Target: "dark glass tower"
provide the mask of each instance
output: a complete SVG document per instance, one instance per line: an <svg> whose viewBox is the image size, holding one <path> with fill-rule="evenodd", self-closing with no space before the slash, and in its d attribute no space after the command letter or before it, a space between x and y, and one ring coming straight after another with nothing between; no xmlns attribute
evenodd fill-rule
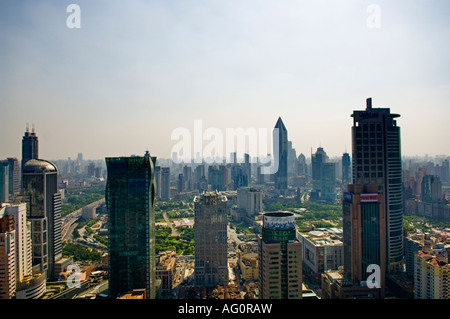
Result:
<svg viewBox="0 0 450 319"><path fill-rule="evenodd" d="M154 175L155 169L156 157L150 157L148 152L145 157L122 157L106 158L107 172L107 181L105 197L109 216L109 241L108 245L109 253L108 259L109 283L109 298L117 298L120 294L129 292L135 289L146 289L146 296L150 299L155 298L156 288L155 241L155 224L153 208L156 188Z"/></svg>
<svg viewBox="0 0 450 319"><path fill-rule="evenodd" d="M288 145L287 130L280 116L274 128L278 130L278 136L274 130L274 148L275 160L278 165L278 169L275 173L274 177L275 185L275 189L280 191L287 190L288 186L287 177L288 173L287 172ZM278 146L275 141L276 140L278 141Z"/></svg>
<svg viewBox="0 0 450 319"><path fill-rule="evenodd" d="M362 185L377 185L385 200L386 224L386 261L388 271L401 271L403 256L403 238L402 234L403 220L402 168L401 157L400 130L395 119L401 115L390 113L390 108L372 108L372 100L368 97L366 111L353 111L352 144L352 156L353 184Z"/></svg>
<svg viewBox="0 0 450 319"><path fill-rule="evenodd" d="M27 219L31 221L31 225L33 268L34 272L46 271L48 280L57 278L59 274L54 274L54 265L62 256L61 231L62 224L61 215L61 195L58 191L57 187L58 183L58 172L56 166L52 163L45 160L31 159L25 165L23 172L23 192L25 200L27 204Z"/></svg>
<svg viewBox="0 0 450 319"><path fill-rule="evenodd" d="M345 189L347 185L351 183L351 160L350 155L346 152L345 152L342 157L342 183Z"/></svg>
<svg viewBox="0 0 450 319"><path fill-rule="evenodd" d="M38 146L38 138L35 132L34 128L33 128L31 133L29 132L29 128L27 125L26 130L26 131L23 137L22 142L22 172L24 168L27 161L31 159L38 159L39 157Z"/></svg>

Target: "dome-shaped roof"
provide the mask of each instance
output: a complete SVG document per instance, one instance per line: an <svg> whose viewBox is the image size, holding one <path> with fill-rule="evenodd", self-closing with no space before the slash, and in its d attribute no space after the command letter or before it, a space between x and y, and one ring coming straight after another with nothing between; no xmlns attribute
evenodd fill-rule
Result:
<svg viewBox="0 0 450 319"><path fill-rule="evenodd" d="M23 173L31 173L50 172L57 172L57 167L52 163L50 161L38 159L31 159L25 163L24 169Z"/></svg>

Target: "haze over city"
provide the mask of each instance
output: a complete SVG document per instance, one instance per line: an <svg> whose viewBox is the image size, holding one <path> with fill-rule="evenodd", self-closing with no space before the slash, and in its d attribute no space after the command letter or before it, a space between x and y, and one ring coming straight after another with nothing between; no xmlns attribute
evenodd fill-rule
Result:
<svg viewBox="0 0 450 319"><path fill-rule="evenodd" d="M450 154L450 145L444 141L450 134L448 103L450 95L449 66L449 4L445 1L313 1L136 1L131 4L120 1L75 1L80 9L80 28L69 28L67 24L69 1L1 1L0 6L0 40L3 48L0 52L0 107L2 115L0 158L20 157L22 136L27 124L34 125L40 141L40 157L51 159L75 158L79 151L88 159L144 153L146 149L159 158L169 158L171 149L176 142L171 140L171 132L180 126L193 131L194 120L202 120L204 129L209 128L273 128L278 117L282 118L297 154L309 154L321 145L330 156L341 156L344 151L351 151L352 110L365 108L365 98L373 97L373 107L387 107L401 116L398 120L402 137L402 155L431 155ZM375 27L369 23L374 11L368 10L373 2L379 10Z"/></svg>

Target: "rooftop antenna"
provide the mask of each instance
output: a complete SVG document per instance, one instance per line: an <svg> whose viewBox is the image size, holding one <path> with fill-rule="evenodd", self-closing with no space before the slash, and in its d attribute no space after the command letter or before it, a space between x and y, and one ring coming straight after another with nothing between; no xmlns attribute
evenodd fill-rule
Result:
<svg viewBox="0 0 450 319"><path fill-rule="evenodd" d="M29 132L29 123L26 123L26 132Z"/></svg>
<svg viewBox="0 0 450 319"><path fill-rule="evenodd" d="M33 122L32 127L32 133L35 133L35 127Z"/></svg>

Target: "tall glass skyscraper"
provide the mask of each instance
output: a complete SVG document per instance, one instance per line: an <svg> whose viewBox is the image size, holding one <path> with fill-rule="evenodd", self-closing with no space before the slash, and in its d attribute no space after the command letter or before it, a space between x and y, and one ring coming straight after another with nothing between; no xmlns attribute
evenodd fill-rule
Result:
<svg viewBox="0 0 450 319"><path fill-rule="evenodd" d="M288 141L287 130L280 116L274 128L278 130L278 135L276 134L276 130L274 130L274 148L275 160L278 164L278 169L275 173L274 177L275 185L275 189L280 191L287 190L288 186L288 174L287 170L288 148Z"/></svg>
<svg viewBox="0 0 450 319"><path fill-rule="evenodd" d="M28 125L27 125L25 134L24 135L22 141L22 172L24 168L27 161L31 159L38 159L39 157L38 139L33 126L32 132L30 133Z"/></svg>
<svg viewBox="0 0 450 319"><path fill-rule="evenodd" d="M62 225L61 214L61 195L58 191L58 172L56 166L49 161L37 159L32 159L26 162L23 172L23 192L25 200L27 204L27 218L31 223L33 267L33 272L46 271L48 280L57 278L59 274L54 274L54 265L62 256L61 229Z"/></svg>
<svg viewBox="0 0 450 319"><path fill-rule="evenodd" d="M385 196L386 228L386 257L387 270L393 272L398 271L402 268L403 252L402 228L403 220L402 167L401 159L400 130L395 119L401 115L390 113L390 108L372 108L372 99L368 97L366 111L353 111L352 144L352 156L353 184L362 185L378 185L380 192Z"/></svg>
<svg viewBox="0 0 450 319"><path fill-rule="evenodd" d="M106 158L107 174L107 181L105 197L109 216L109 241L108 246L109 254L108 258L109 284L109 298L117 298L120 294L129 292L135 289L146 289L146 296L150 299L155 298L156 292L155 238L155 224L153 208L156 189L154 174L156 161L156 157L150 157L148 151L144 157L120 157Z"/></svg>

